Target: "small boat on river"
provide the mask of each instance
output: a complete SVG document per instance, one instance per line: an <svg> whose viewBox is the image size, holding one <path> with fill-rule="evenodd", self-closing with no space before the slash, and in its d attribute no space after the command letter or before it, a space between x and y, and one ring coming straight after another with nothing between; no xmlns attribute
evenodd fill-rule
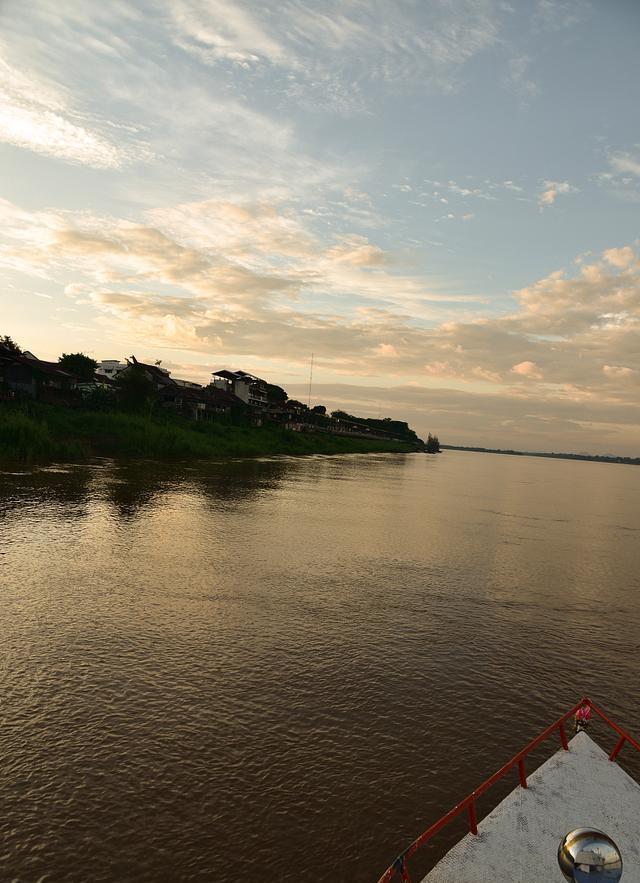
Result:
<svg viewBox="0 0 640 883"><path fill-rule="evenodd" d="M575 880L581 883L640 883L640 785L617 764L616 759L626 744L640 752L640 743L621 728L590 699L586 697L538 736L498 771L423 833L394 861L380 878L379 883L549 883ZM411 876L410 862L412 856L455 818L463 814L467 816L469 831L424 877ZM517 767L520 784L480 822L477 816L477 801L498 781ZM588 735L587 728L579 726L576 735L569 739L566 730L576 715L587 720L592 717L603 722L618 738L608 753ZM560 748L535 771L526 771L528 754L551 737L559 737Z"/></svg>

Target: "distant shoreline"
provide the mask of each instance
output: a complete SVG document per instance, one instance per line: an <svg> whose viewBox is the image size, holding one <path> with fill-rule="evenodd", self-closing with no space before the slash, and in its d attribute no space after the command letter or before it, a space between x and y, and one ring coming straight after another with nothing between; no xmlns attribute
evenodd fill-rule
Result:
<svg viewBox="0 0 640 883"><path fill-rule="evenodd" d="M619 463L629 465L640 465L640 457L636 458L616 456L596 455L570 453L540 452L520 451L509 449L493 449L484 447L472 446L464 446L445 444L441 444L441 449L446 450L454 450L485 453L500 454L515 456L523 456L556 459L590 461L608 463Z"/></svg>

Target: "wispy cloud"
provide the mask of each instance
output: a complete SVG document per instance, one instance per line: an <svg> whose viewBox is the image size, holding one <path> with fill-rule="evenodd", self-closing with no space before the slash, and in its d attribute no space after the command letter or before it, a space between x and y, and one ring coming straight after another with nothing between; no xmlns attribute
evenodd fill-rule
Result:
<svg viewBox="0 0 640 883"><path fill-rule="evenodd" d="M509 73L507 85L523 99L529 99L535 97L539 91L539 86L528 74L531 63L531 58L526 55L520 55L510 59L509 64Z"/></svg>
<svg viewBox="0 0 640 883"><path fill-rule="evenodd" d="M295 66L297 61L288 54L279 38L269 32L269 27L247 8L231 0L209 0L205 3L200 0L174 0L171 7L176 27L185 47L206 61L225 59L242 64L254 63L262 59L275 64Z"/></svg>
<svg viewBox="0 0 640 883"><path fill-rule="evenodd" d="M635 155L628 152L618 152L610 155L609 160L610 165L616 173L629 174L636 176L640 176L640 156Z"/></svg>
<svg viewBox="0 0 640 883"><path fill-rule="evenodd" d="M434 289L425 278L392 272L388 253L359 234L321 242L292 210L282 213L275 205L187 204L174 212L153 212L155 227L100 217L24 213L5 205L1 259L46 271L58 282L71 275L67 293L78 305L93 309L114 333L158 347L177 349L228 359L239 356L274 360L293 365L304 362L311 351L318 353L318 367L335 375L376 375L463 384L478 389L490 387L528 396L541 385L546 396L632 401L640 370L637 336L640 329L640 263L634 246L606 250L601 259L582 264L572 277L559 270L515 293L515 309L490 319L473 312L475 298ZM469 311L454 319L454 306Z"/></svg>
<svg viewBox="0 0 640 883"><path fill-rule="evenodd" d="M640 154L636 147L632 150L609 149L606 154L607 169L599 172L591 177L596 182L598 186L609 191L619 199L629 202L640 202Z"/></svg>
<svg viewBox="0 0 640 883"><path fill-rule="evenodd" d="M88 128L81 114L73 110L68 104L65 96L51 87L0 60L0 141L71 162L103 169L118 168L136 157L134 150L123 147L94 128Z"/></svg>
<svg viewBox="0 0 640 883"><path fill-rule="evenodd" d="M496 41L500 27L500 6L491 0L452 0L422 9L404 0L391 6L382 0L364 4L346 4L333 0L320 7L305 0L285 0L272 10L258 6L250 8L233 0L171 0L177 41L185 49L207 63L225 61L247 67L265 63L288 71L311 82L314 78L333 79L341 71L351 70L351 79L367 76L392 82L426 76L436 85L450 89L458 67Z"/></svg>
<svg viewBox="0 0 640 883"><path fill-rule="evenodd" d="M545 180L544 185L538 197L538 204L541 210L554 204L560 195L577 192L577 188L566 181L557 181Z"/></svg>
<svg viewBox="0 0 640 883"><path fill-rule="evenodd" d="M539 0L534 14L534 21L538 26L557 31L574 27L586 18L592 11L591 3L587 0Z"/></svg>

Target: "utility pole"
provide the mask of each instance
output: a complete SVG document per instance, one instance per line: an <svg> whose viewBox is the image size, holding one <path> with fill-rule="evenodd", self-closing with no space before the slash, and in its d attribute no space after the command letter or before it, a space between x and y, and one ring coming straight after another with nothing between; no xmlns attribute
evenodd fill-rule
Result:
<svg viewBox="0 0 640 883"><path fill-rule="evenodd" d="M312 383L313 373L314 353L312 353L311 356L310 371L309 380L308 403L308 408L310 408L311 397Z"/></svg>

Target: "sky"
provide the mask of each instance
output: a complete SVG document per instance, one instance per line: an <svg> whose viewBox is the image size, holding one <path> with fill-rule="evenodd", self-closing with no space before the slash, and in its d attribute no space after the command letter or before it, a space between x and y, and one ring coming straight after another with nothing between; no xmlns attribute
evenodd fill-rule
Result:
<svg viewBox="0 0 640 883"><path fill-rule="evenodd" d="M435 432L443 443L523 449L640 455L640 119L638 115L640 4L635 0L282 0L146 0L97 2L0 0L0 330L44 359L79 350L98 358L160 360L175 376L205 382L221 367L254 372L306 401L313 353L312 401L366 416L408 420L419 433Z"/></svg>

